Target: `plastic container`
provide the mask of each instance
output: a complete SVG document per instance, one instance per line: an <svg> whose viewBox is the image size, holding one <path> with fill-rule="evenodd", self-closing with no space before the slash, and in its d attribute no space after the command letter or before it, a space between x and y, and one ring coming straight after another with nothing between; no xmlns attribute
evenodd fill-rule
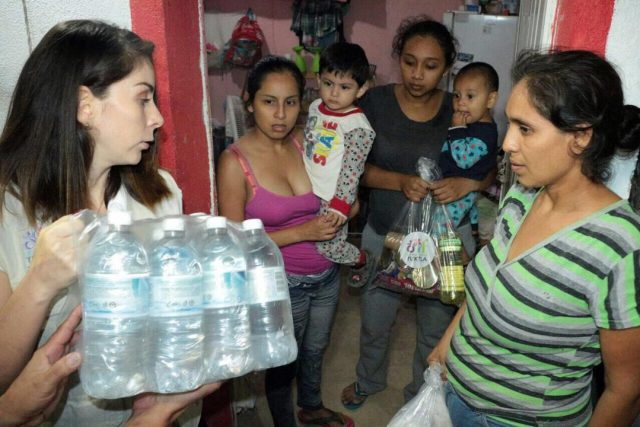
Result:
<svg viewBox="0 0 640 427"><path fill-rule="evenodd" d="M295 360L297 353L288 288L281 253L268 236L259 220L247 221L245 226L202 214L191 216L174 216L132 222L129 213L109 214L109 221L94 216L81 234L80 241L88 243L88 248L78 260L81 285L70 291L78 302L83 299L85 316L81 347L84 360L81 370L81 380L86 393L97 398L120 398L145 392L176 393L195 389L206 383L240 376L248 372L286 364Z"/></svg>
<svg viewBox="0 0 640 427"><path fill-rule="evenodd" d="M141 244L130 231L131 215L127 212L109 212L107 232L96 235L89 247L84 268L80 277L83 291L83 319L81 349L84 358L80 370L80 376L83 387L87 394L99 398L115 398L135 395L147 389L145 374L147 355L147 316L149 306L147 280L150 271L146 252Z"/></svg>
<svg viewBox="0 0 640 427"><path fill-rule="evenodd" d="M480 12L480 5L478 0L465 0L464 5L464 10L471 12Z"/></svg>
<svg viewBox="0 0 640 427"><path fill-rule="evenodd" d="M252 367L250 349L250 341L251 337L245 275L246 264L243 250L227 226L227 220L223 217L209 217L206 221L206 233L200 250L204 275L203 290L204 373L205 381L210 382L239 376L250 371Z"/></svg>
<svg viewBox="0 0 640 427"><path fill-rule="evenodd" d="M509 15L518 15L519 13L519 0L502 0L503 9L503 13L508 12Z"/></svg>
<svg viewBox="0 0 640 427"><path fill-rule="evenodd" d="M154 379L153 389L162 393L173 393L196 389L202 382L203 339L202 326L202 270L196 250L185 240L185 223L182 217L167 217L162 222L164 237L150 250L149 259L151 274L149 279L151 300L150 313L152 360L150 368Z"/></svg>
<svg viewBox="0 0 640 427"><path fill-rule="evenodd" d="M464 269L461 258L462 244L460 239L455 232L447 232L440 234L438 240L438 248L440 264L440 302L459 306L465 301L464 273Z"/></svg>
<svg viewBox="0 0 640 427"><path fill-rule="evenodd" d="M294 361L297 355L297 346L294 335L290 300L282 256L278 248L265 232L262 222L258 219L250 219L243 222L245 252L247 265L247 290L249 294L250 303L249 307L251 327L251 351L255 369L263 369L283 365Z"/></svg>

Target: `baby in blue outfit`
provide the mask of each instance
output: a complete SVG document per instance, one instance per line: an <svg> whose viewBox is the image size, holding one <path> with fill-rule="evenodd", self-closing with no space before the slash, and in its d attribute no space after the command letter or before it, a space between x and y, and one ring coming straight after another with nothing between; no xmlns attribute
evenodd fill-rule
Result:
<svg viewBox="0 0 640 427"><path fill-rule="evenodd" d="M454 79L454 112L447 139L443 146L439 161L443 177L463 177L481 181L497 166L498 140L497 127L490 112L497 100L499 80L497 73L491 65L483 62L472 62L461 69ZM475 204L478 193L472 192L446 206L456 229L467 214L473 230L477 234L478 214Z"/></svg>

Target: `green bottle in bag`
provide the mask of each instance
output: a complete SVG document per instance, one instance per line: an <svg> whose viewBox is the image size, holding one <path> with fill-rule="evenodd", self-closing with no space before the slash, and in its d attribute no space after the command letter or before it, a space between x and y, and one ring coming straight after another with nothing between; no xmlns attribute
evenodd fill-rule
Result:
<svg viewBox="0 0 640 427"><path fill-rule="evenodd" d="M440 261L440 302L447 304L451 304L459 306L463 303L465 298L464 279L464 271L461 254L462 246L460 238L453 231L447 231L440 235L438 241L438 249Z"/></svg>

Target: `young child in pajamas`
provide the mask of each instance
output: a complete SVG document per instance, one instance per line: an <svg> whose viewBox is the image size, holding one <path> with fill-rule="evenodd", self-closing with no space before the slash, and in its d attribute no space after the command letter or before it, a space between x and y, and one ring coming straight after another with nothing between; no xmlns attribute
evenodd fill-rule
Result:
<svg viewBox="0 0 640 427"><path fill-rule="evenodd" d="M375 134L363 111L354 104L367 90L370 77L370 67L364 51L359 45L345 42L333 43L321 53L318 81L320 98L311 103L304 133L304 161L314 192L321 200L320 215L329 214L335 223L342 226L334 239L317 243L318 251L334 262L349 265L365 273L371 263L364 251L347 242L347 222L351 206L357 198L359 180L364 170L365 161L371 148ZM358 283L366 279L366 274L355 274Z"/></svg>
<svg viewBox="0 0 640 427"><path fill-rule="evenodd" d="M444 178L458 176L482 181L497 165L497 127L491 115L491 111L497 100L499 80L497 73L491 65L483 62L473 62L462 68L456 76L454 82L454 89L452 126L448 129L448 137L442 148L439 163ZM475 204L478 192L472 192L446 206L456 228L467 214L473 230L477 235L478 225L478 214Z"/></svg>

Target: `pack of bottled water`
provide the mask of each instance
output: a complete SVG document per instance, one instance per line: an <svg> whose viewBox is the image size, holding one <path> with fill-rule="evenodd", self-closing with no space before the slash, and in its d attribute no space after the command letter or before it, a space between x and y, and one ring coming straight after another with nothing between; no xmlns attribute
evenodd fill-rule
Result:
<svg viewBox="0 0 640 427"><path fill-rule="evenodd" d="M83 304L83 321L80 345L83 359L79 374L86 393L97 398L117 398L135 395L147 391L173 393L192 390L206 383L237 377L252 371L283 365L294 361L297 355L288 289L281 252L265 231L260 220L252 219L239 224L214 216L172 216L153 220L133 221L129 212L109 212L108 217L96 219L88 228L84 236L88 248L79 262L81 299Z"/></svg>

